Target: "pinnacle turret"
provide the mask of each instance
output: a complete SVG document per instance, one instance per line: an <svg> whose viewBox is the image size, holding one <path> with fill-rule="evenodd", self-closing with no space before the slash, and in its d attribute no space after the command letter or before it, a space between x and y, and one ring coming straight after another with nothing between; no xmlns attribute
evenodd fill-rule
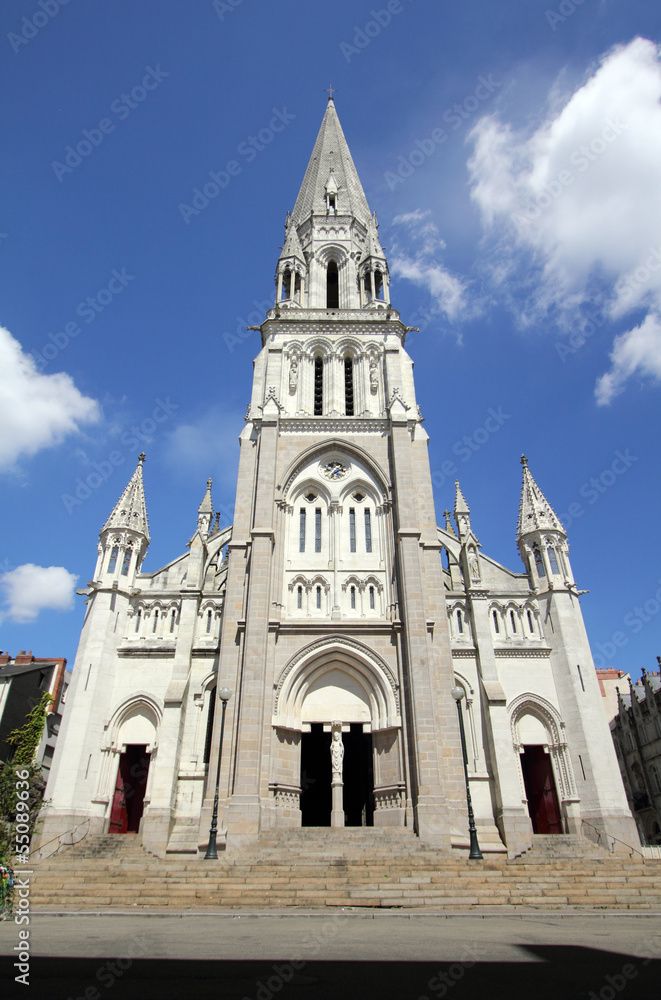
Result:
<svg viewBox="0 0 661 1000"><path fill-rule="evenodd" d="M214 515L214 511L211 492L212 482L212 478L207 479L206 491L198 509L197 527L201 535L205 538L207 538L211 530Z"/></svg>
<svg viewBox="0 0 661 1000"><path fill-rule="evenodd" d="M523 479L518 524L518 537L533 531L540 530L550 530L557 531L565 535L564 528L547 500L535 481L528 467L526 455L522 455L521 460L523 468Z"/></svg>
<svg viewBox="0 0 661 1000"><path fill-rule="evenodd" d="M102 532L110 530L123 530L127 529L142 535L148 542L150 538L143 480L143 464L146 457L142 452L139 457L137 466L125 489L103 527Z"/></svg>
<svg viewBox="0 0 661 1000"><path fill-rule="evenodd" d="M459 537L462 541L471 531L470 510L464 497L458 481L455 482L455 495L454 514L457 525Z"/></svg>

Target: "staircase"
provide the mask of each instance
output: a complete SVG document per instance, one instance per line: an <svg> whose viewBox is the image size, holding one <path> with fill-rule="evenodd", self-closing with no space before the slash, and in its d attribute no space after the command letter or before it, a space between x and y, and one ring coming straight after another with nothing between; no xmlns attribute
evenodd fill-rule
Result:
<svg viewBox="0 0 661 1000"><path fill-rule="evenodd" d="M424 848L409 830L357 829L346 830L279 830L263 835L255 846L220 855L218 861L169 856L162 860L148 853L132 835L89 836L79 844L34 865L30 900L32 912L109 911L117 910L202 911L221 908L354 907L424 908L435 910L469 910L475 907L561 909L569 907L661 912L661 862L615 857L590 845L586 856L560 857L548 853L550 847L535 843L530 853L510 862L500 855L477 862Z"/></svg>

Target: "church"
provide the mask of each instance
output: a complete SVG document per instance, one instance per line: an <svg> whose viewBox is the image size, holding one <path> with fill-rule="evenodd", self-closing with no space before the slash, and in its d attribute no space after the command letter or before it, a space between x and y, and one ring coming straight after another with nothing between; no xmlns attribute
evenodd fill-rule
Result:
<svg viewBox="0 0 661 1000"><path fill-rule="evenodd" d="M513 854L529 848L534 834L608 836L638 844L605 715L569 558L567 535L524 459L517 538L522 571L506 569L483 552L472 526L469 506L457 482L453 514L437 525L425 430L406 344L407 327L392 303L387 259L331 97L293 210L287 214L285 242L277 264L274 304L264 319L245 424L241 432L234 524L220 529L209 479L186 551L155 572L142 571L150 538L143 478L144 455L100 533L96 569L84 593L86 612L58 746L49 780L40 839L43 844L83 823L93 833L135 834L156 855L204 853L208 840L220 752L218 844L228 850L259 846L259 836L279 828L382 827L385 838L407 831L429 848L465 854L468 841L466 786L457 703L450 692L459 687L471 797L482 851ZM232 690L224 703L216 692Z"/></svg>

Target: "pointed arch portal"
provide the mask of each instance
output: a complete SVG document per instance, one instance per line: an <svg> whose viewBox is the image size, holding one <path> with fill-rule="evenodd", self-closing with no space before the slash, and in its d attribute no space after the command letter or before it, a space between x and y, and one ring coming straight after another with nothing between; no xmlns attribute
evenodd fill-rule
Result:
<svg viewBox="0 0 661 1000"><path fill-rule="evenodd" d="M373 734L400 726L397 684L386 665L360 643L343 638L331 637L306 647L283 670L276 692L273 725L280 729L297 730L300 734L300 799L302 826L371 826L374 821L374 756ZM339 770L331 751L333 741L341 746Z"/></svg>

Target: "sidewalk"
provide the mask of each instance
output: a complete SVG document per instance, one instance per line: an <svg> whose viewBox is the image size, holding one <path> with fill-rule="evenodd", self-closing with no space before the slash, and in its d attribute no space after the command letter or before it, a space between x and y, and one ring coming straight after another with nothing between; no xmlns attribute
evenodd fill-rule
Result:
<svg viewBox="0 0 661 1000"><path fill-rule="evenodd" d="M188 996L219 1000L270 1000L277 995L330 1000L374 997L383 1000L422 1000L448 996L456 1000L496 997L564 1000L655 999L661 979L661 914L527 912L451 914L372 912L225 912L199 914L38 915L30 919L31 998L100 1000L114 984L121 1000L147 1000ZM18 927L9 921L0 925L0 955L9 956L18 939ZM21 995L13 981L12 958L4 957L2 961L10 996Z"/></svg>

